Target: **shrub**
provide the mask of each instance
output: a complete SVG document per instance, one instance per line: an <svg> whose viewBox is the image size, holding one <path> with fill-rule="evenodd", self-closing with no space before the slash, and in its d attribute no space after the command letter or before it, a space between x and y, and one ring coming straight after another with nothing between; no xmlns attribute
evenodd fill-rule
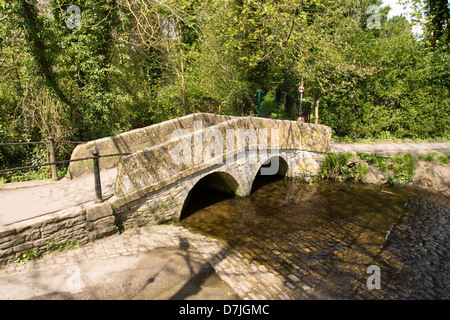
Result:
<svg viewBox="0 0 450 320"><path fill-rule="evenodd" d="M354 162L349 162L353 157L352 153L344 153L340 154L328 153L326 158L322 166L321 177L324 179L330 179L334 180L343 181L351 179L356 181L361 179L370 171L366 166L362 164L358 164Z"/></svg>

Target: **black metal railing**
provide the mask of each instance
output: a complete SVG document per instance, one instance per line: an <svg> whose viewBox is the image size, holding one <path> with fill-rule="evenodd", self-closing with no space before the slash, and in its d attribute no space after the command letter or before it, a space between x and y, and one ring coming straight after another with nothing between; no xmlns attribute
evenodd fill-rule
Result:
<svg viewBox="0 0 450 320"><path fill-rule="evenodd" d="M120 156L130 155L132 153L118 153L114 154L100 155L97 150L92 151L92 157L88 157L68 160L56 161L55 148L54 149L55 143L70 143L81 144L86 142L66 141L56 141L50 136L48 141L30 142L1 143L0 142L0 146L22 145L33 144L49 144L49 148L50 162L48 163L26 166L5 169L1 169L0 173L9 172L42 167L47 166L51 166L52 180L58 180L57 169L57 165L62 164L73 162L89 160L93 160L94 164L93 168L95 191L95 202L100 203L103 201L101 186L100 171L99 159L103 157L107 157Z"/></svg>
<svg viewBox="0 0 450 320"><path fill-rule="evenodd" d="M49 158L50 164L46 164L33 166L28 166L8 169L0 170L0 172L6 172L34 168L41 167L46 165L50 165L51 169L52 179L54 181L58 180L57 169L56 164L60 164L56 162L55 143L74 144L81 144L86 142L72 141L55 141L53 137L49 136L47 141L27 142L0 143L0 146L10 146L21 145L44 144L49 144Z"/></svg>

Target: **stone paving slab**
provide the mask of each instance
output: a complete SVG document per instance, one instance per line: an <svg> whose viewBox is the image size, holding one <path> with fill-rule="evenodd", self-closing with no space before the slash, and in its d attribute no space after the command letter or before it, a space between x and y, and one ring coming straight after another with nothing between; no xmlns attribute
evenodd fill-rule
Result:
<svg viewBox="0 0 450 320"><path fill-rule="evenodd" d="M331 148L332 152L338 152L336 153L347 152L354 152L375 153L381 156L395 155L399 153L403 153L426 154L434 152L446 152L450 151L450 142L425 142L421 143L371 143L367 144L361 143L348 143L350 144L342 143L332 143Z"/></svg>
<svg viewBox="0 0 450 320"><path fill-rule="evenodd" d="M71 180L63 180L51 183L44 183L40 185L35 185L31 187L6 188L0 189L0 226L5 226L14 223L53 213L95 200L94 183L93 174L82 178ZM112 196L117 173L117 168L106 170L101 171L101 177L102 193L104 198ZM17 187L22 184L16 184Z"/></svg>
<svg viewBox="0 0 450 320"><path fill-rule="evenodd" d="M191 232L182 227L173 225L161 225L157 226L144 227L134 230L128 230L120 235L116 235L89 243L81 247L64 252L49 253L38 259L20 264L15 263L9 264L0 270L0 277L5 277L9 275L24 274L33 271L74 264L93 259L104 260L106 264L109 259L122 256L136 255L142 252L154 250L160 248L184 248L188 247L195 248L201 255L214 269L219 277L228 284L233 291L242 299L259 300L264 300L268 299L279 300L297 299L302 298L290 288L298 287L299 280L295 277L290 287L286 286L287 281L274 270L270 270L265 266L250 262L240 254L231 252L226 243Z"/></svg>

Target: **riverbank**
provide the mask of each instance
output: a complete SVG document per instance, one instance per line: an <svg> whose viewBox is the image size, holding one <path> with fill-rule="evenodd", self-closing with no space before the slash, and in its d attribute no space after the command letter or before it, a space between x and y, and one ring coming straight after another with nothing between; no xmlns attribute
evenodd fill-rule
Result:
<svg viewBox="0 0 450 320"><path fill-rule="evenodd" d="M435 160L432 161L428 160L422 160L415 156L415 169L410 182L404 183L407 185L426 189L434 192L441 193L447 196L450 196L450 164L442 164ZM388 171L384 172L373 165L368 165L369 173L360 182L374 184L378 185L387 184L389 183L389 177L392 177L392 171Z"/></svg>
<svg viewBox="0 0 450 320"><path fill-rule="evenodd" d="M385 184L396 185L400 184L417 187L450 196L450 143L418 143L414 144L404 143L360 144L332 144L332 159L328 158L322 170L322 177L334 180L344 180L353 179L368 184L381 185Z"/></svg>

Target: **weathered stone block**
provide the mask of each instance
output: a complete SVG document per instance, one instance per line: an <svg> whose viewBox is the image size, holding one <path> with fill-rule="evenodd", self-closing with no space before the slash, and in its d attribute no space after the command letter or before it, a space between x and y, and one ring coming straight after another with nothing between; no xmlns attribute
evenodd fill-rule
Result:
<svg viewBox="0 0 450 320"><path fill-rule="evenodd" d="M29 251L33 248L33 244L28 242L29 243L24 243L13 247L13 252L18 253L22 253L28 251Z"/></svg>
<svg viewBox="0 0 450 320"><path fill-rule="evenodd" d="M65 224L61 223L56 223L58 224L54 224L48 225L46 226L41 229L42 238L48 238L53 237L53 235L63 228Z"/></svg>
<svg viewBox="0 0 450 320"><path fill-rule="evenodd" d="M25 238L27 242L29 241L33 241L41 238L41 233L40 229L31 229L24 233Z"/></svg>
<svg viewBox="0 0 450 320"><path fill-rule="evenodd" d="M92 203L88 204L85 206L86 212L86 219L89 221L94 221L107 217L113 216L113 210L111 206L112 205L107 202L99 204Z"/></svg>
<svg viewBox="0 0 450 320"><path fill-rule="evenodd" d="M0 249L5 249L21 244L25 242L25 237L21 235L17 236L12 236L5 238L8 240L0 244Z"/></svg>
<svg viewBox="0 0 450 320"><path fill-rule="evenodd" d="M94 222L93 225L95 237L97 239L108 236L113 234L118 233L118 229L116 225L115 224L115 218L113 217L108 217L101 219Z"/></svg>
<svg viewBox="0 0 450 320"><path fill-rule="evenodd" d="M0 227L0 242L2 238L5 237L16 234L16 229L13 227Z"/></svg>
<svg viewBox="0 0 450 320"><path fill-rule="evenodd" d="M7 257L13 254L13 249L11 248L7 248L9 249L1 250L0 251L0 261L6 261Z"/></svg>

